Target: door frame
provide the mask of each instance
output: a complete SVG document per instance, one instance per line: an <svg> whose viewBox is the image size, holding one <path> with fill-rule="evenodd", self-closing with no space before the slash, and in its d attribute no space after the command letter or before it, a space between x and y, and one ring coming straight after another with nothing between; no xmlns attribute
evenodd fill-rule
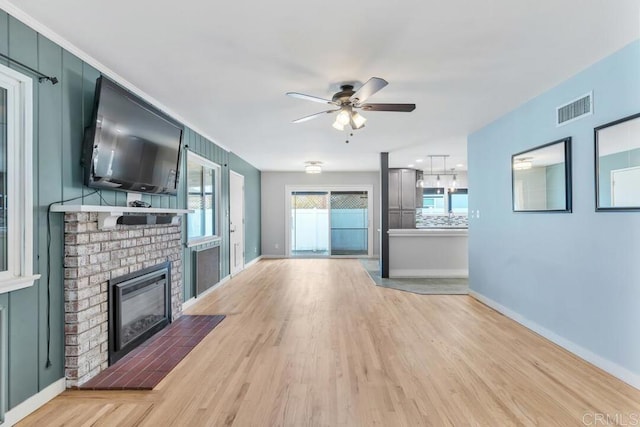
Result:
<svg viewBox="0 0 640 427"><path fill-rule="evenodd" d="M368 251L367 255L354 256L350 255L330 255L331 251L331 217L329 214L329 256L320 256L317 258L369 258L373 257L374 236L373 224L374 194L374 189L373 185L285 185L285 256L291 259L291 246L290 242L291 234L291 198L292 192L326 192L330 193L333 191L363 191L367 192L368 198L367 226L368 232Z"/></svg>
<svg viewBox="0 0 640 427"><path fill-rule="evenodd" d="M229 186L229 261L229 274L232 276L244 270L245 266L245 255L246 225L246 220L245 215L246 211L245 200L245 176L230 169ZM231 223L232 217L231 213L232 199L235 195L231 190L231 175L235 175L242 178L241 206L242 218L242 257L241 255L242 265L236 272L232 272L233 262L233 251L231 235Z"/></svg>

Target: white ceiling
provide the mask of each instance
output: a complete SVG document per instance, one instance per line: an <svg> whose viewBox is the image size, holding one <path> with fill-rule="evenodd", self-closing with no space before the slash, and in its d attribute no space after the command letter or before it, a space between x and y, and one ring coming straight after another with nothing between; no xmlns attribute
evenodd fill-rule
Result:
<svg viewBox="0 0 640 427"><path fill-rule="evenodd" d="M306 160L322 160L325 170L378 170L380 151L390 151L391 166L406 166L429 154L449 154L448 165L466 164L466 135L640 37L640 0L545 0L525 1L503 0L407 0L393 3L387 0L314 2L291 0L215 2L211 1L121 0L97 1L75 0L16 0L11 3L161 103L193 127L262 170L302 170ZM345 143L345 134L332 129L330 116L294 125L291 120L326 109L324 105L286 97L287 90L330 98L344 81L365 81L372 76L383 77L391 83L368 101L415 103L417 107L413 113L367 112L368 124Z"/></svg>

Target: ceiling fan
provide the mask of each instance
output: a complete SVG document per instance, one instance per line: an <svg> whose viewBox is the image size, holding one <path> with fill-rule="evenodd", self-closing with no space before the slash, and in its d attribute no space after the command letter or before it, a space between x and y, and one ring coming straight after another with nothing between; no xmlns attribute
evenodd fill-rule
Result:
<svg viewBox="0 0 640 427"><path fill-rule="evenodd" d="M334 128L342 131L348 125L353 129L359 129L363 127L367 119L357 112L356 109L360 109L364 111L377 111L410 112L415 109L415 104L366 103L364 103L368 98L386 86L388 82L381 78L376 77L372 77L356 91L354 91L354 86L350 84L341 85L341 90L333 95L331 100L295 92L287 92L286 95L296 98L333 105L340 108L325 111L306 116L293 121L293 123L299 123L307 121L325 114L338 113L333 124Z"/></svg>

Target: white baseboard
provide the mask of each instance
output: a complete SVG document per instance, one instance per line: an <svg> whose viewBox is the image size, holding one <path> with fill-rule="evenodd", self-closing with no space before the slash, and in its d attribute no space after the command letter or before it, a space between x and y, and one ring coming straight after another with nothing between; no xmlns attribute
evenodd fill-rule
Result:
<svg viewBox="0 0 640 427"><path fill-rule="evenodd" d="M263 256L261 255L259 256L258 256L249 262L245 264L243 270L248 268L252 266L262 259Z"/></svg>
<svg viewBox="0 0 640 427"><path fill-rule="evenodd" d="M61 378L26 400L13 408L5 414L5 420L2 426L12 426L48 402L66 389L65 384L65 379Z"/></svg>
<svg viewBox="0 0 640 427"><path fill-rule="evenodd" d="M231 275L227 275L227 276L201 294L196 297L193 297L186 301L181 305L183 310L190 308L199 302L205 296L217 289L218 289L228 282L232 277ZM245 265L243 269L239 271L236 275L250 267L256 264L264 256L260 255Z"/></svg>
<svg viewBox="0 0 640 427"><path fill-rule="evenodd" d="M254 265L261 259L262 259L262 255L259 256L255 258L251 261L243 266L239 271L234 274L229 275L231 276L231 279L244 271L250 267Z"/></svg>
<svg viewBox="0 0 640 427"><path fill-rule="evenodd" d="M227 275L227 276L201 294L196 297L193 297L186 301L182 305L182 309L185 310L193 306L203 299L202 298L215 290L220 288L229 281L232 277L231 275ZM245 265L243 269L239 271L236 275L250 267L256 264L264 256L260 255Z"/></svg>
<svg viewBox="0 0 640 427"><path fill-rule="evenodd" d="M572 353L630 385L636 389L640 389L640 375L637 374L621 366L616 363L596 354L524 317L516 312L477 292L470 290L469 295L490 307L524 326Z"/></svg>
<svg viewBox="0 0 640 427"><path fill-rule="evenodd" d="M263 259L282 259L289 258L288 256L281 254L282 255L274 254L264 254L260 256Z"/></svg>
<svg viewBox="0 0 640 427"><path fill-rule="evenodd" d="M389 274L389 278L468 278L468 270L464 269L439 270L433 269L390 269Z"/></svg>
<svg viewBox="0 0 640 427"><path fill-rule="evenodd" d="M218 289L228 282L231 278L231 276L227 275L217 283L196 297L193 297L186 301L182 305L182 309L183 311L193 306L202 300L202 298L206 296L215 290Z"/></svg>
<svg viewBox="0 0 640 427"><path fill-rule="evenodd" d="M182 304L182 310L184 310L192 306L196 302L196 298L194 297L192 297L186 301L185 300Z"/></svg>

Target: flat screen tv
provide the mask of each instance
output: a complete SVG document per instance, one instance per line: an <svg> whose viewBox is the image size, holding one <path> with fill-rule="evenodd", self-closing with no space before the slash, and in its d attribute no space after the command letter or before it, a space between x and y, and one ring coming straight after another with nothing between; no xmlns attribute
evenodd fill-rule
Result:
<svg viewBox="0 0 640 427"><path fill-rule="evenodd" d="M97 80L92 122L85 132L84 155L85 184L91 188L108 189L155 194L176 195L179 175L179 166L183 125L103 76Z"/></svg>

